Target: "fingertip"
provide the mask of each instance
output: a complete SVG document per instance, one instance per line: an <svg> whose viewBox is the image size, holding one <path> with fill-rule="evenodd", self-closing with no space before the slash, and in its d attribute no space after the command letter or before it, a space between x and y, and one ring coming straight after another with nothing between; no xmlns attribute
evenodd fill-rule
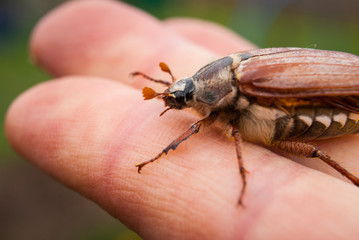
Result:
<svg viewBox="0 0 359 240"><path fill-rule="evenodd" d="M140 52L144 55L151 54L153 50L153 42L157 42L161 41L161 31L160 22L151 16L140 10L121 2L109 0L88 0L86 1L70 1L63 4L50 12L39 21L32 34L30 44L30 53L34 63L49 72L55 76L61 76L79 74L107 77L124 81L129 81L128 73L134 69L138 69L141 64L141 58L136 55ZM129 69L129 65L134 66Z"/></svg>

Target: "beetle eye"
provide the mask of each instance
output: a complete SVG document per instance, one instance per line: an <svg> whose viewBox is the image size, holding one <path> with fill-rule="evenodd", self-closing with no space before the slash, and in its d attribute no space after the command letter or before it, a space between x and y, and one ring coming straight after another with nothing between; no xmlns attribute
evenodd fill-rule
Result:
<svg viewBox="0 0 359 240"><path fill-rule="evenodd" d="M182 106L186 105L185 101L184 94L182 91L179 91L172 93L173 97L171 97L172 102L173 102L178 106Z"/></svg>
<svg viewBox="0 0 359 240"><path fill-rule="evenodd" d="M174 94L175 98L174 100L180 104L186 105L184 104L186 104L185 101L185 95L183 91L179 91L175 93Z"/></svg>
<svg viewBox="0 0 359 240"><path fill-rule="evenodd" d="M180 101L187 102L193 99L194 85L192 80L190 79L189 78L186 82L185 89L184 87L183 91L178 91L173 93L177 100Z"/></svg>

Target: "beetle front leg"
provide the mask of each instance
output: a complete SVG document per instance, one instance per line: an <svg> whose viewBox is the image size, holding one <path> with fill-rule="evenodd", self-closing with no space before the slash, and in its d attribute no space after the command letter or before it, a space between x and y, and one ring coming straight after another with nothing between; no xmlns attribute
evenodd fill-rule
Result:
<svg viewBox="0 0 359 240"><path fill-rule="evenodd" d="M175 150L180 143L187 139L191 136L199 131L201 127L208 126L214 122L217 119L218 115L216 112L212 112L206 118L202 119L191 125L189 129L174 140L165 148L155 157L147 161L137 164L136 163L136 167L138 167L138 173L141 173L141 169L146 165L159 159L163 154L167 154L170 149Z"/></svg>
<svg viewBox="0 0 359 240"><path fill-rule="evenodd" d="M335 169L352 182L357 186L359 186L359 179L343 167L329 156L314 146L310 144L301 142L289 141L279 141L272 143L273 146L287 153L292 154L299 157L314 158L316 157L320 159Z"/></svg>
<svg viewBox="0 0 359 240"><path fill-rule="evenodd" d="M247 171L245 170L242 158L241 145L242 147L242 139L238 128L233 126L232 133L233 138L234 136L236 151L237 159L238 161L239 171L242 181L242 187L238 201L238 205L240 205L244 206L243 202L243 198L246 188L247 183L246 179L246 175Z"/></svg>

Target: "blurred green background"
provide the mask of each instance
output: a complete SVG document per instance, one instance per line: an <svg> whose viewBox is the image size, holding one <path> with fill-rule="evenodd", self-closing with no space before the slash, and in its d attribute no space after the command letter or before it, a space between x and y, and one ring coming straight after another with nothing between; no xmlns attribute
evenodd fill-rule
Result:
<svg viewBox="0 0 359 240"><path fill-rule="evenodd" d="M183 16L199 18L217 22L239 33L246 38L261 47L278 47L283 46L312 47L349 52L359 55L359 0L344 0L340 1L330 0L237 0L224 0L220 1L202 0L195 1L185 0L174 0L170 1L158 0L147 1L143 0L127 0L129 4L136 6L161 19L178 16ZM136 234L130 231L94 204L61 185L24 160L12 150L6 141L2 127L0 130L0 239L140 239ZM57 0L1 0L0 7L0 79L4 83L0 89L0 120L3 126L4 117L7 109L11 102L22 92L34 85L51 78L31 64L28 54L28 41L33 27L40 18L53 8L65 1Z"/></svg>

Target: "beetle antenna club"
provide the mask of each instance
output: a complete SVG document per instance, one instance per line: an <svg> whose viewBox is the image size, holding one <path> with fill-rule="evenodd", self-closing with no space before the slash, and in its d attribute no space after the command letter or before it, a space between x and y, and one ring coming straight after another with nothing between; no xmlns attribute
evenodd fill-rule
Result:
<svg viewBox="0 0 359 240"><path fill-rule="evenodd" d="M176 79L173 75L170 69L166 63L162 62L160 62L159 65L162 71L167 73L171 76L172 80L172 82L175 82Z"/></svg>
<svg viewBox="0 0 359 240"><path fill-rule="evenodd" d="M295 156L307 158L318 158L332 167L359 187L359 178L351 173L325 153L308 142L312 140L330 138L348 134L355 134L359 132L359 57L348 53L304 48L267 48L235 53L212 62L203 67L191 77L187 77L176 80L166 64L160 63L161 70L170 74L173 83L154 79L142 73L136 72L132 75L141 75L149 80L168 86L164 93L158 93L146 86L143 90L144 100L152 99L158 97L164 101L166 108L161 115L170 109L177 109L192 108L202 115L203 119L196 122L186 131L174 140L155 157L147 161L137 164L139 173L145 165L155 161L171 150L175 150L179 144L196 133L204 126L208 126L218 119L224 124L232 128L242 187L239 196L238 204L243 206L243 200L247 184L246 171L244 165L241 151L242 139L268 147L272 147Z"/></svg>
<svg viewBox="0 0 359 240"><path fill-rule="evenodd" d="M145 100L149 100L153 98L161 96L163 98L165 98L171 95L169 92L158 93L153 90L153 89L148 87L144 87L142 91L142 92L144 99Z"/></svg>

